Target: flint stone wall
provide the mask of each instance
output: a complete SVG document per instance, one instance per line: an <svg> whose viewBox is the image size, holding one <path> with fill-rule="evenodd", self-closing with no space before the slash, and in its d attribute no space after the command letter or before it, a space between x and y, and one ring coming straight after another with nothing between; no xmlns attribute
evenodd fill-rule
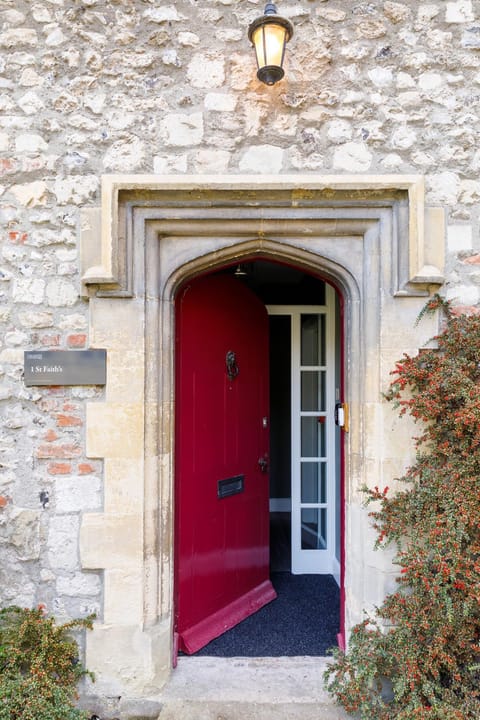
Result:
<svg viewBox="0 0 480 720"><path fill-rule="evenodd" d="M451 2L303 0L282 3L278 10L293 22L296 32L288 47L285 80L270 89L256 81L253 54L246 37L247 25L263 11L263 3L247 0L179 0L159 3L148 0L0 0L0 437L0 604L44 604L61 619L102 611L102 584L99 572L81 572L77 537L82 513L102 510L102 461L85 457L85 402L103 398L102 388L27 388L22 381L24 349L79 349L89 347L89 305L80 295L78 248L80 210L99 205L100 178L104 173L214 174L307 173L316 174L425 174L427 204L446 209L446 283L442 291L458 305L479 313L480 273L479 205L480 195L480 1L456 0Z"/></svg>

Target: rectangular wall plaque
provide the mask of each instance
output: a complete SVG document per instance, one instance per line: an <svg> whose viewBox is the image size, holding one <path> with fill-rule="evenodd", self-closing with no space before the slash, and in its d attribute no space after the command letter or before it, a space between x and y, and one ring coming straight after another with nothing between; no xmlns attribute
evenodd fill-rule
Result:
<svg viewBox="0 0 480 720"><path fill-rule="evenodd" d="M86 385L106 385L106 350L102 349L94 350L60 351L24 351L24 381L26 386Z"/></svg>

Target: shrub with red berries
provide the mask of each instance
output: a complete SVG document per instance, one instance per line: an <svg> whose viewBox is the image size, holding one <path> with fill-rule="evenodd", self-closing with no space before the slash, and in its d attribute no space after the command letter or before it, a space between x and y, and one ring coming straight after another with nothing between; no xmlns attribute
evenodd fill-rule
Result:
<svg viewBox="0 0 480 720"><path fill-rule="evenodd" d="M46 614L44 605L32 609L11 606L0 610L0 720L87 720L87 715L76 707L78 681L85 675L93 676L84 668L79 660L77 643L71 632L92 627L93 616L68 622L62 625L56 624L54 618Z"/></svg>
<svg viewBox="0 0 480 720"><path fill-rule="evenodd" d="M353 628L347 653L334 649L334 661L326 673L327 687L341 705L365 720L477 720L480 716L480 316L454 315L449 304L436 295L426 306L427 311L442 310L445 315L444 329L436 339L436 348L423 350L416 356L405 355L396 365L386 398L398 407L400 414L410 414L419 425L421 433L415 439L417 453L415 463L400 480L403 487L394 494L382 488L365 489L367 502L372 504L371 518L378 533L377 547L395 543L397 548L395 561L399 568L397 591L387 597L374 616Z"/></svg>

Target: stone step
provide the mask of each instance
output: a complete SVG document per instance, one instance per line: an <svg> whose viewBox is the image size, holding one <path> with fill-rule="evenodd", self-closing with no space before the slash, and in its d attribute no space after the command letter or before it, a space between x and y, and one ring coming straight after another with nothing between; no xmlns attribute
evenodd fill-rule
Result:
<svg viewBox="0 0 480 720"><path fill-rule="evenodd" d="M352 716L336 705L324 687L322 676L329 659L306 657L282 658L238 658L180 657L178 664L160 698L161 708L158 720L345 720L352 720Z"/></svg>

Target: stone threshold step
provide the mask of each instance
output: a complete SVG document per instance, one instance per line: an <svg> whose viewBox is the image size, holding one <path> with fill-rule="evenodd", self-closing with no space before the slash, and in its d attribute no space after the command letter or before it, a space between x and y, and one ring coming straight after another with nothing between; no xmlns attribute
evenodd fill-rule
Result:
<svg viewBox="0 0 480 720"><path fill-rule="evenodd" d="M348 716L343 710L331 705L327 706L316 703L282 703L274 704L270 703L214 702L176 701L165 705L160 712L157 720L348 720L352 720L352 716Z"/></svg>
<svg viewBox="0 0 480 720"><path fill-rule="evenodd" d="M324 688L323 673L329 661L326 657L240 658L188 657L181 656L169 681L158 699L162 707L158 720L245 720L279 720L283 718L293 720L346 720L351 717L335 704Z"/></svg>

